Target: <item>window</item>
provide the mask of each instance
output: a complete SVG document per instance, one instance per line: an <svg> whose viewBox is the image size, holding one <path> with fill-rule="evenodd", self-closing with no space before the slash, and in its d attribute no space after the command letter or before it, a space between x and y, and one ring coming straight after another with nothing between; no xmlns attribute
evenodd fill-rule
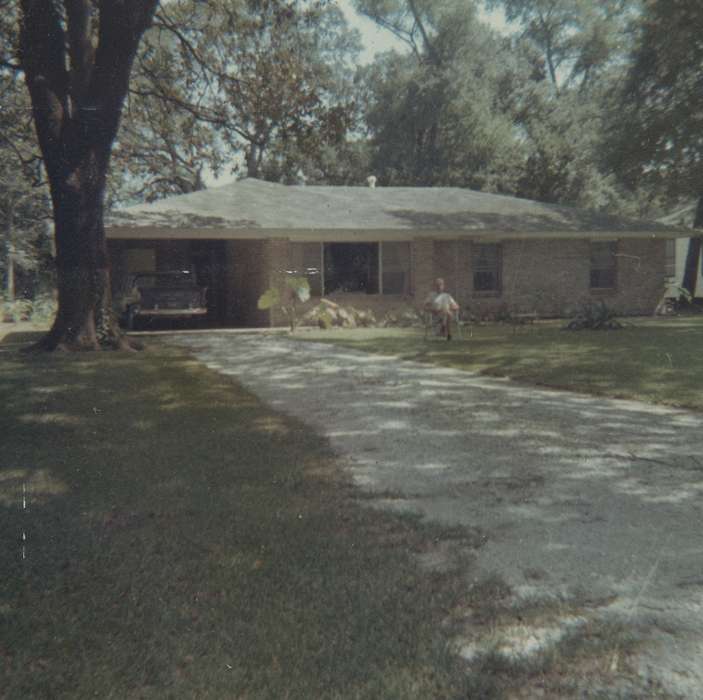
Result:
<svg viewBox="0 0 703 700"><path fill-rule="evenodd" d="M305 276L308 280L310 287L311 296L316 297L322 296L322 247L320 243L311 242L313 243L291 243L290 249L291 251L292 273L301 276Z"/></svg>
<svg viewBox="0 0 703 700"><path fill-rule="evenodd" d="M408 294L410 287L410 244L406 242L382 242L381 247L382 269L382 293L390 295L397 294Z"/></svg>
<svg viewBox="0 0 703 700"><path fill-rule="evenodd" d="M337 291L352 293L358 293L377 294L379 290L379 243L325 243L324 248L324 270L325 284L324 293L328 294Z"/></svg>
<svg viewBox="0 0 703 700"><path fill-rule="evenodd" d="M676 239L668 239L665 243L665 274L667 278L674 278L676 274Z"/></svg>
<svg viewBox="0 0 703 700"><path fill-rule="evenodd" d="M614 240L604 242L591 242L590 247L590 289L614 289L616 285L616 258L617 244Z"/></svg>
<svg viewBox="0 0 703 700"><path fill-rule="evenodd" d="M481 292L498 294L501 290L502 276L502 252L500 244L474 244L472 247L472 256L473 288L475 292Z"/></svg>

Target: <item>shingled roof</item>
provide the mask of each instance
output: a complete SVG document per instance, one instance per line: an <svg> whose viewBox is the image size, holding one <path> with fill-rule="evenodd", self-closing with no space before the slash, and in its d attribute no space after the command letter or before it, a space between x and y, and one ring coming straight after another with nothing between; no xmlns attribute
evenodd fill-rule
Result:
<svg viewBox="0 0 703 700"><path fill-rule="evenodd" d="M303 240L364 240L422 236L435 237L465 236L485 238L562 237L675 237L684 235L683 230L655 222L623 219L583 210L540 203L535 201L459 188L288 186L252 179L247 179L185 195L173 196L153 203L134 206L112 212L106 220L108 238L257 238L286 237Z"/></svg>

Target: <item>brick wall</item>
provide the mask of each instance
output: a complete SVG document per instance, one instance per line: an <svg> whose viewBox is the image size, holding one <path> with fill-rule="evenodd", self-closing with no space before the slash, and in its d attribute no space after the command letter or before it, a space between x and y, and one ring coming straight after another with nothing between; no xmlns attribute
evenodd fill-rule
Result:
<svg viewBox="0 0 703 700"><path fill-rule="evenodd" d="M330 296L335 302L365 310L370 308L379 319L388 312L397 313L407 308L421 306L436 277L443 276L448 289L462 306L478 316L493 314L505 309L518 313L536 311L542 316L567 316L585 301L602 300L621 315L652 313L664 291L665 271L665 241L653 239L620 240L617 245L617 284L613 290L590 291L590 248L588 240L510 240L502 242L502 288L499 294L474 292L471 260L472 244L470 240L437 240L417 238L411 244L411 295L395 296L338 293ZM227 241L225 247L225 324L247 326L287 325L287 320L278 309L272 313L259 311L256 306L259 296L272 284L281 284L284 270L291 269L289 241L284 239ZM125 273L121 260L124 249L153 247L161 267L188 267L187 242L142 241L136 242L109 241L115 272L113 282L116 286ZM305 305L305 310L320 301L316 298Z"/></svg>
<svg viewBox="0 0 703 700"><path fill-rule="evenodd" d="M257 310L257 301L268 285L268 268L267 241L253 240L235 240L226 242L226 262L225 285L226 309L225 318L227 325L244 326L264 326L269 324L269 313Z"/></svg>
<svg viewBox="0 0 703 700"><path fill-rule="evenodd" d="M412 286L414 298L422 302L432 288L433 281L436 277L435 268L435 242L431 239L425 239L420 238L413 240L411 250L411 262L413 269L412 278L413 282Z"/></svg>
<svg viewBox="0 0 703 700"><path fill-rule="evenodd" d="M665 268L665 241L649 239L622 240L618 242L617 265L617 286L612 290L590 291L590 245L588 240L510 240L502 242L502 287L499 293L474 292L471 259L473 243L469 240L436 240L419 238L412 241L412 294L408 297L358 294L334 294L329 297L338 303L371 310L379 318L389 312L397 313L403 309L421 306L436 277L444 277L447 288L462 306L478 316L489 315L505 310L520 313L535 311L544 317L570 315L584 302L602 300L621 315L652 313L663 292ZM248 257L243 274L254 275L253 267L261 260L265 266L265 285L260 281L259 286L262 290L276 281L280 284L282 271L291 267L289 246L287 240L272 240L261 243L263 253L260 258ZM287 318L276 309L268 319L258 319L264 325L287 325ZM319 302L316 297L302 307L301 314Z"/></svg>
<svg viewBox="0 0 703 700"><path fill-rule="evenodd" d="M458 253L462 275L454 287L458 301L477 315L490 314L505 309L518 313L536 311L543 316L569 316L583 303L601 300L621 315L651 314L663 294L665 275L665 244L664 240L644 239L620 240L617 245L617 284L613 290L590 290L590 245L588 240L550 240L527 240L502 241L502 288L499 294L477 293L472 290L471 247L470 242L459 242Z"/></svg>

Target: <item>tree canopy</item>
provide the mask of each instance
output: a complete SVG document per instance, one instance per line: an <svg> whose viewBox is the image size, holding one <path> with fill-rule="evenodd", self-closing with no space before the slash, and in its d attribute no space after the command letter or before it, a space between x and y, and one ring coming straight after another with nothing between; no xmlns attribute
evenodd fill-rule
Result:
<svg viewBox="0 0 703 700"><path fill-rule="evenodd" d="M153 27L146 34L137 60L126 111L115 157L132 185L132 193L150 199L176 192L186 192L203 187L203 170L218 173L230 167L241 156L241 169L254 178L274 171L287 178L304 164L322 163L331 146L342 146L359 117L353 82L355 61L361 44L357 33L349 29L338 6L321 2L265 0L254 3L243 0L214 0L205 5L195 0L174 0L158 10Z"/></svg>

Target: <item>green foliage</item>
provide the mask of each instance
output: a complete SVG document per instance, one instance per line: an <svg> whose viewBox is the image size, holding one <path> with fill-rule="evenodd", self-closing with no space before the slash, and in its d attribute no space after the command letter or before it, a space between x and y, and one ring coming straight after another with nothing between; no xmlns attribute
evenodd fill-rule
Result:
<svg viewBox="0 0 703 700"><path fill-rule="evenodd" d="M590 302L584 303L573 319L568 322L564 329L567 330L618 330L623 328L622 324L616 320L616 313L606 305L602 300L598 302Z"/></svg>
<svg viewBox="0 0 703 700"><path fill-rule="evenodd" d="M630 18L636 13L639 0L624 2L619 0L530 0L487 0L488 8L503 7L508 21L520 23L522 29L521 40L535 47L541 55L541 64L544 76L549 80L555 90L574 87L582 91L606 72L613 60L621 57Z"/></svg>
<svg viewBox="0 0 703 700"><path fill-rule="evenodd" d="M26 90L18 75L0 70L0 276L3 293L7 299L12 300L18 290L31 292L47 270L49 261L47 221L49 217L49 201L47 189L42 179L41 160L30 118L31 107Z"/></svg>
<svg viewBox="0 0 703 700"><path fill-rule="evenodd" d="M18 322L30 320L32 312L32 301L28 299L15 299L11 301L3 301L1 306L2 312L0 321L5 322Z"/></svg>
<svg viewBox="0 0 703 700"><path fill-rule="evenodd" d="M28 321L40 325L46 325L53 321L56 311L56 303L53 297L49 295L39 295L34 299L20 298L12 300L4 300L0 297L0 322L12 323L17 322Z"/></svg>
<svg viewBox="0 0 703 700"><path fill-rule="evenodd" d="M276 288L269 288L262 294L257 303L257 308L261 310L270 310L281 303L281 296L279 290Z"/></svg>
<svg viewBox="0 0 703 700"><path fill-rule="evenodd" d="M310 287L308 279L306 277L298 276L293 276L291 277L286 277L285 282L286 286L289 291L291 297L295 302L306 303L310 298Z"/></svg>
<svg viewBox="0 0 703 700"><path fill-rule="evenodd" d="M645 0L641 17L636 25L636 41L628 77L611 114L610 133L610 164L633 186L643 183L653 190L663 189L673 198L701 195L703 176L703 91L700 84L703 71L703 45L700 38L703 31L703 5L697 0Z"/></svg>
<svg viewBox="0 0 703 700"><path fill-rule="evenodd" d="M383 55L364 74L369 129L375 148L371 169L384 184L461 186L513 194L543 201L638 215L642 200L605 169L604 115L611 87L619 81L628 40L627 28L635 5L612 0L597 4L587 0L490 0L489 7L501 6L517 29L509 39L496 35L478 20L473 5L456 1L356 0L358 9L408 44L411 53Z"/></svg>
<svg viewBox="0 0 703 700"><path fill-rule="evenodd" d="M261 310L269 310L278 307L288 319L291 332L294 332L298 324L298 306L310 300L310 286L307 277L287 276L283 279L281 290L277 285L268 289L258 298L257 307Z"/></svg>
<svg viewBox="0 0 703 700"><path fill-rule="evenodd" d="M343 146L358 117L353 79L355 58L361 46L357 32L349 29L339 7L322 1L267 0L255 4L244 0L217 0L206 5L196 0L177 0L162 4L153 28L146 34L132 81L132 99L121 131L117 162L128 177L128 193L149 199L202 189L205 166L217 174L232 159L244 156L247 176L291 179L301 169L305 170L326 159L322 151Z"/></svg>
<svg viewBox="0 0 703 700"><path fill-rule="evenodd" d="M513 191L514 174L521 160L521 148L511 115L504 104L504 87L511 64L501 41L476 19L475 9L464 4L446 3L425 11L423 42L416 47L418 52L406 55L394 53L383 55L360 76L365 89L367 123L375 150L371 166L383 185L462 186L499 191ZM377 20L383 27L389 22L402 22L393 14Z"/></svg>

